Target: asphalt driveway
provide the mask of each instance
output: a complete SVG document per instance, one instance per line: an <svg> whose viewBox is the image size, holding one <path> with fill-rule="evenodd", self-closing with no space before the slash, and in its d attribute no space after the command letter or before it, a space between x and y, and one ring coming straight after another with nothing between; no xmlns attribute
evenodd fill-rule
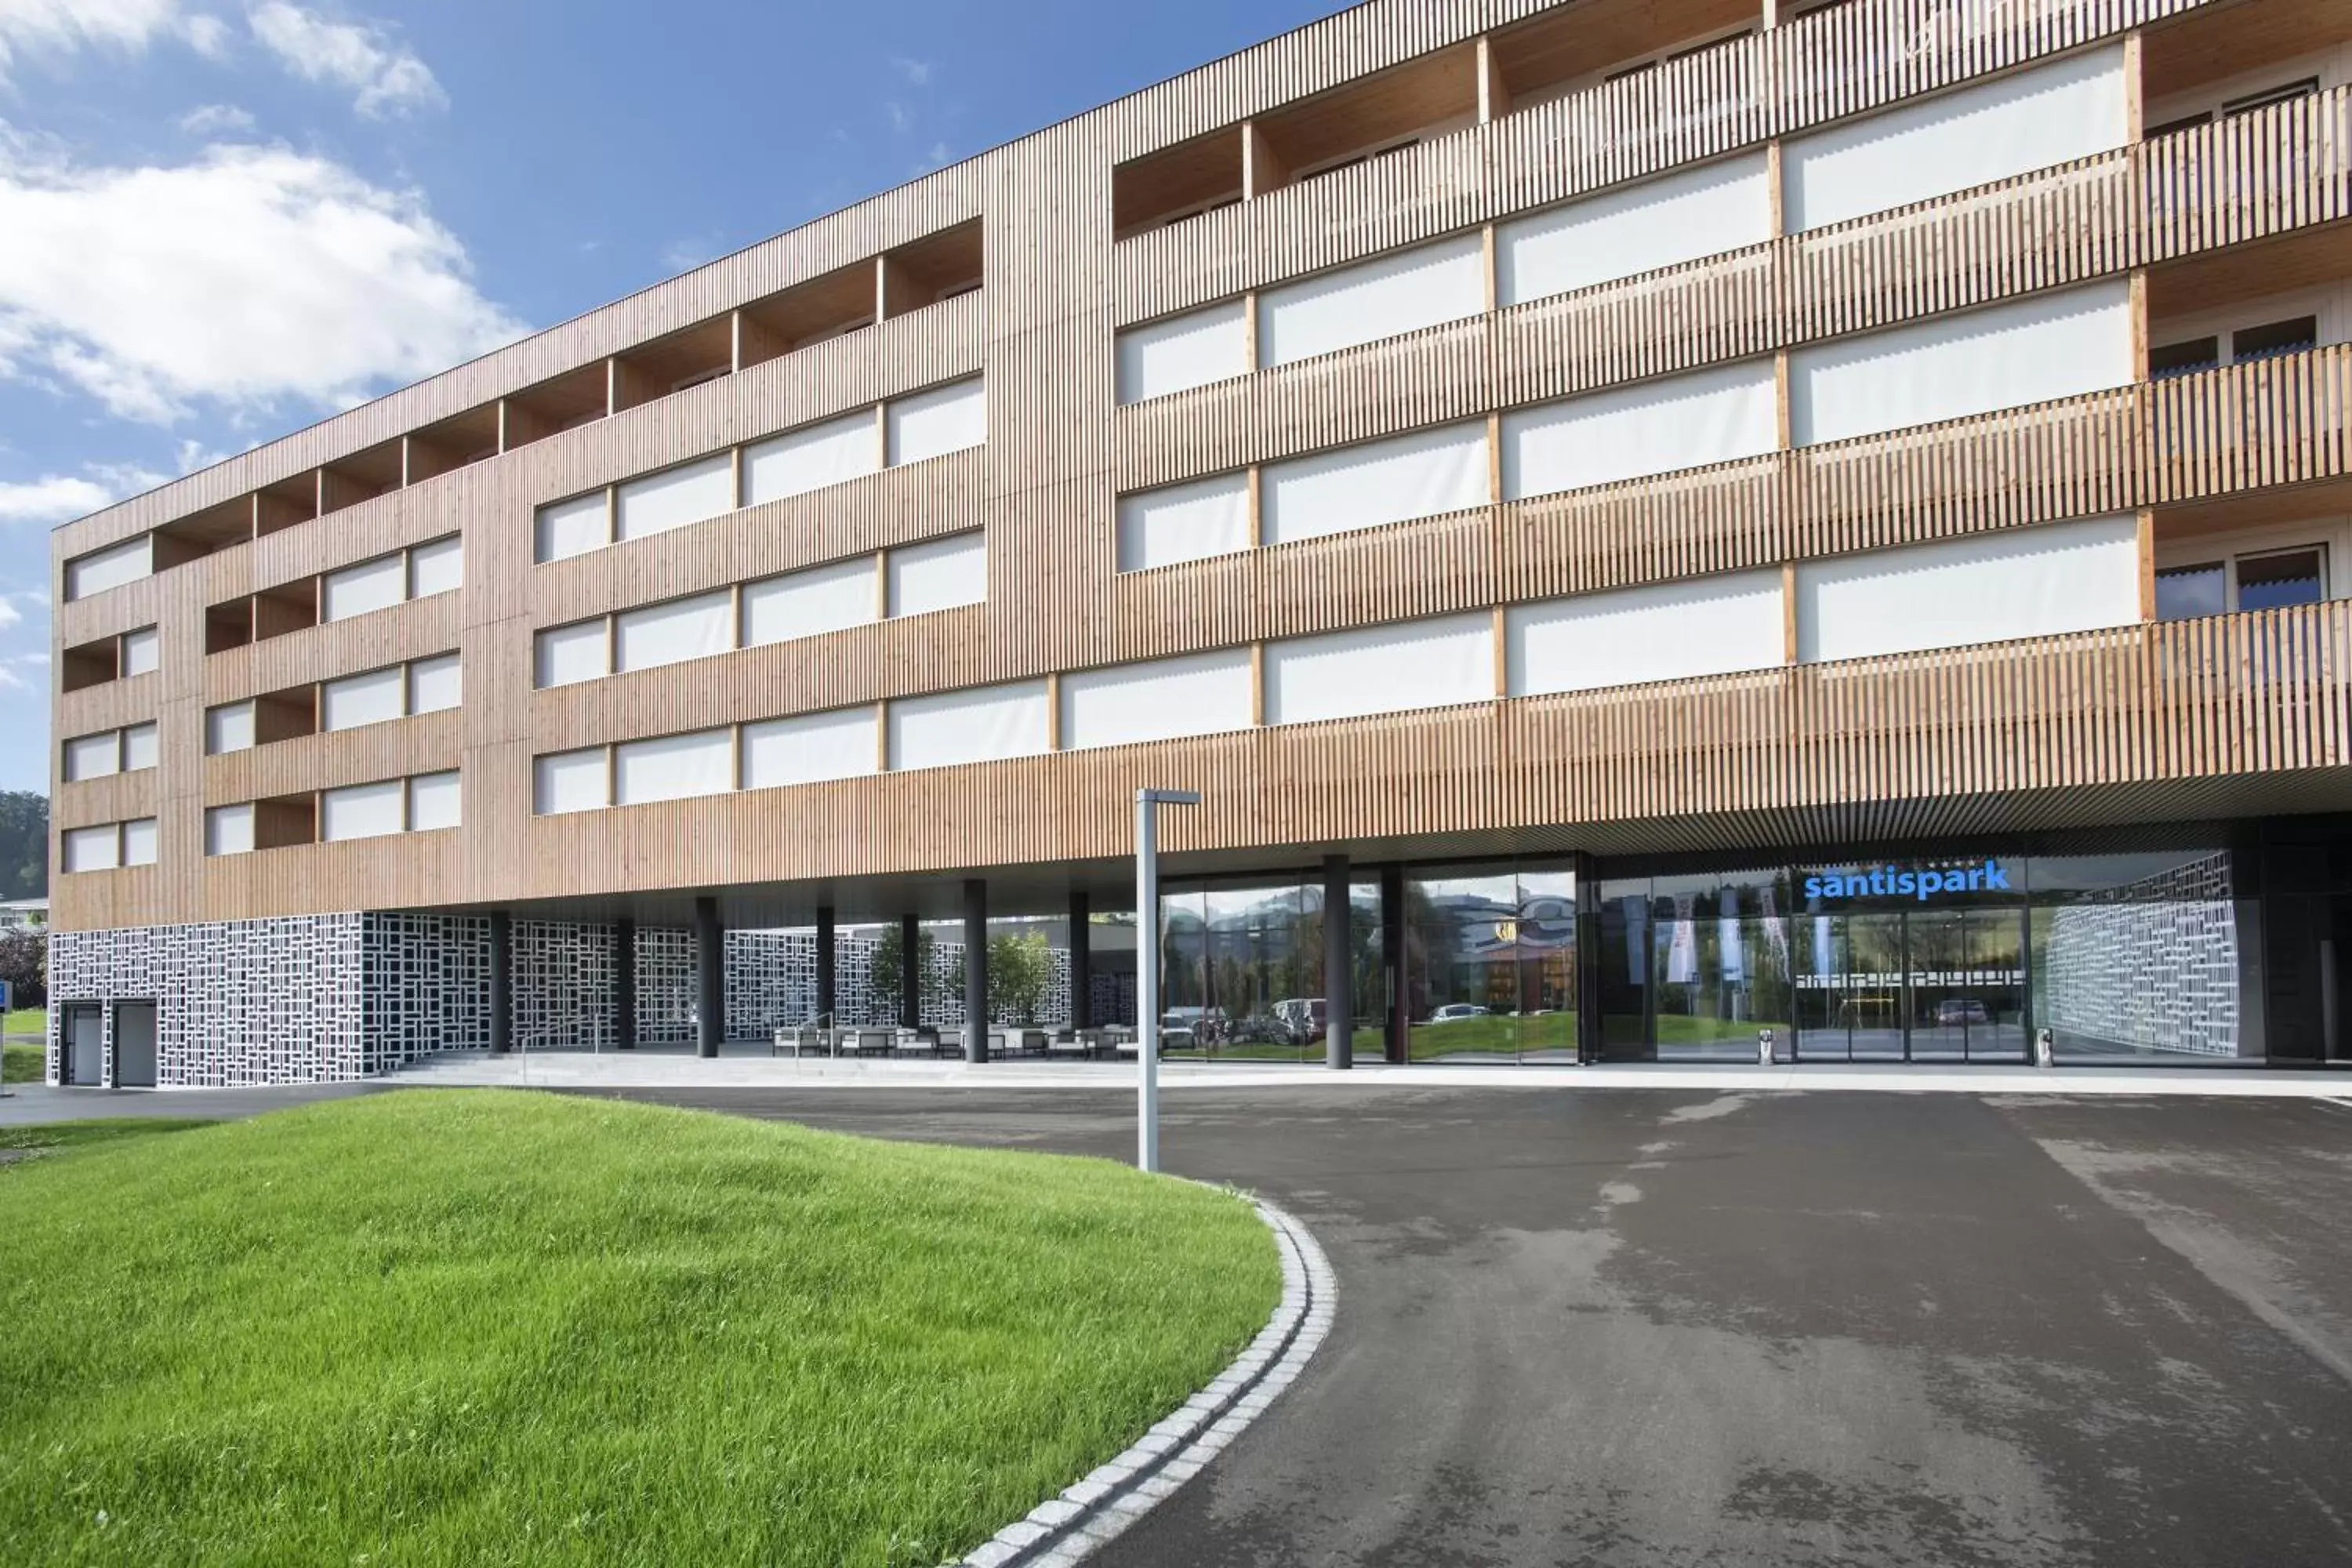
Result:
<svg viewBox="0 0 2352 1568"><path fill-rule="evenodd" d="M1095 1561L1112 1568L1219 1564L2117 1564L2352 1563L2352 1110L2329 1102L1648 1091L1553 1092L1268 1087L1259 1091L1188 1091L1167 1098L1163 1151L1171 1169L1262 1191L1309 1223L1340 1281L1335 1331L1298 1384L1205 1471ZM1131 1102L1108 1094L831 1089L646 1096L882 1135L1131 1156Z"/></svg>

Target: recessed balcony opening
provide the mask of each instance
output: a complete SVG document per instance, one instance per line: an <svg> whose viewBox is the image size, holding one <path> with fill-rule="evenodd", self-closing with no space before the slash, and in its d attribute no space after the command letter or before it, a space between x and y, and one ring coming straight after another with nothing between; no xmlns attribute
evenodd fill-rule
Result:
<svg viewBox="0 0 2352 1568"><path fill-rule="evenodd" d="M2265 0L2262 5L2240 4L2206 6L2150 28L2142 38L2144 133L2151 138L2200 126L2316 92L2330 65L2327 56L2352 37L2352 8L2336 0Z"/></svg>
<svg viewBox="0 0 2352 1568"><path fill-rule="evenodd" d="M1595 0L1591 4L1566 7L1492 35L1488 43L1499 98L1495 113L1546 102L1585 86L1648 70L1664 62L1756 28L1761 20L1756 0Z"/></svg>
<svg viewBox="0 0 2352 1568"><path fill-rule="evenodd" d="M1301 101L1283 106L1252 121L1256 142L1251 151L1250 193L1254 195L1352 166L1476 122L1479 107L1476 47L1465 42Z"/></svg>
<svg viewBox="0 0 2352 1568"><path fill-rule="evenodd" d="M1241 201L1243 195L1244 161L1242 128L1230 126L1115 166L1112 177L1114 234L1119 239L1160 227Z"/></svg>
<svg viewBox="0 0 2352 1568"><path fill-rule="evenodd" d="M2352 279L2352 226L2339 225L2257 245L2198 257L2150 271L2147 286L2148 377L2159 381L2207 370L2303 353L2352 339L2352 326L2342 302L2347 279Z"/></svg>
<svg viewBox="0 0 2352 1568"><path fill-rule="evenodd" d="M223 652L264 639L318 625L318 579L308 578L207 608L205 647L207 654Z"/></svg>
<svg viewBox="0 0 2352 1568"><path fill-rule="evenodd" d="M880 295L884 318L893 318L981 288L983 278L983 242L981 222L975 219L887 252L881 259Z"/></svg>
<svg viewBox="0 0 2352 1568"><path fill-rule="evenodd" d="M407 439L405 480L409 485L497 456L499 450L499 407L494 404L475 408L420 430Z"/></svg>
<svg viewBox="0 0 2352 1568"><path fill-rule="evenodd" d="M253 803L253 849L259 850L317 843L317 804L315 795L301 795L263 798Z"/></svg>
<svg viewBox="0 0 2352 1568"><path fill-rule="evenodd" d="M318 512L322 516L402 489L404 477L404 443L396 438L339 459L320 468L317 487Z"/></svg>
<svg viewBox="0 0 2352 1568"><path fill-rule="evenodd" d="M599 360L506 397L503 404L504 435L503 447L506 451L605 416L608 407L608 374L605 363Z"/></svg>
<svg viewBox="0 0 2352 1568"><path fill-rule="evenodd" d="M2293 489L2230 496L2159 510L2154 514L2153 616L2158 621L2290 607L2347 596L2352 590L2352 479Z"/></svg>
<svg viewBox="0 0 2352 1568"><path fill-rule="evenodd" d="M866 259L824 274L742 308L740 312L743 365L748 366L872 326L877 319L876 264Z"/></svg>
<svg viewBox="0 0 2352 1568"><path fill-rule="evenodd" d="M205 650L208 655L224 652L247 645L253 641L253 603L250 595L208 607L205 613Z"/></svg>
<svg viewBox="0 0 2352 1568"><path fill-rule="evenodd" d="M317 688L306 685L264 694L254 700L254 742L258 745L309 736L319 732Z"/></svg>
<svg viewBox="0 0 2352 1568"><path fill-rule="evenodd" d="M614 356L614 411L636 406L730 374L733 368L733 335L730 319L724 315Z"/></svg>
<svg viewBox="0 0 2352 1568"><path fill-rule="evenodd" d="M308 471L262 489L253 497L254 533L258 538L313 520L318 516L318 480L316 471Z"/></svg>
<svg viewBox="0 0 2352 1568"><path fill-rule="evenodd" d="M167 552L193 559L249 542L253 536L254 508L249 495L166 523L154 531L160 556Z"/></svg>
<svg viewBox="0 0 2352 1568"><path fill-rule="evenodd" d="M62 690L70 692L110 682L120 677L120 637L110 637L64 649L62 656L60 679Z"/></svg>

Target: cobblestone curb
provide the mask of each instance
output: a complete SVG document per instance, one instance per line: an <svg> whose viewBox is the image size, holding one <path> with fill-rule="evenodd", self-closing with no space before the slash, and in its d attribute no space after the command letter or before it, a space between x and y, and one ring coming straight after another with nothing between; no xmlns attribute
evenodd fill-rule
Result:
<svg viewBox="0 0 2352 1568"><path fill-rule="evenodd" d="M1303 1225L1277 1207L1253 1200L1276 1237L1283 1276L1282 1297L1264 1330L1218 1377L1127 1449L957 1562L952 1568L1062 1568L1080 1562L1129 1527L1187 1480L1250 1425L1297 1376L1318 1349L1330 1325L1336 1297L1336 1284L1326 1257Z"/></svg>

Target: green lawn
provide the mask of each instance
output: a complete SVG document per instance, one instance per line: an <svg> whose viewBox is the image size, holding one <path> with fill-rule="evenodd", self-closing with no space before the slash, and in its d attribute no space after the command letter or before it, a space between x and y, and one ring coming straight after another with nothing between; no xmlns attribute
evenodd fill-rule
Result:
<svg viewBox="0 0 2352 1568"><path fill-rule="evenodd" d="M900 1145L655 1107L517 1092L461 1090L369 1095L197 1130L75 1147L1 1166L0 1527L9 1563L936 1563L961 1553L1112 1454L1215 1374L1265 1322L1280 1289L1272 1237L1241 1199L1097 1161Z"/></svg>
<svg viewBox="0 0 2352 1568"><path fill-rule="evenodd" d="M19 1008L0 1013L0 1035L47 1035L47 1016L44 1008Z"/></svg>
<svg viewBox="0 0 2352 1568"><path fill-rule="evenodd" d="M46 1068L46 1046L36 1042L9 1042L0 1046L0 1082L38 1082L44 1079Z"/></svg>

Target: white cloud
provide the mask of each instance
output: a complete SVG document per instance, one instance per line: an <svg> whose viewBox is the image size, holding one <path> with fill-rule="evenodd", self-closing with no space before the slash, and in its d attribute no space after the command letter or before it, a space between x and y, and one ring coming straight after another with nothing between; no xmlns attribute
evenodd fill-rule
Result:
<svg viewBox="0 0 2352 1568"><path fill-rule="evenodd" d="M117 499L118 492L90 478L48 475L28 481L0 481L0 524L26 523L44 525L58 523L94 511ZM16 613L0 598L1 627L12 623Z"/></svg>
<svg viewBox="0 0 2352 1568"><path fill-rule="evenodd" d="M894 131L903 134L912 128L912 117L905 106L895 100L885 100L884 109Z"/></svg>
<svg viewBox="0 0 2352 1568"><path fill-rule="evenodd" d="M933 68L930 62L894 55L890 60L891 65L911 83L917 86L929 85Z"/></svg>
<svg viewBox="0 0 2352 1568"><path fill-rule="evenodd" d="M383 190L332 161L282 147L218 146L184 165L85 168L0 137L0 376L58 378L97 398L119 416L167 423L205 402L236 411L267 411L286 397L332 407L429 374L521 335L523 326L476 289L463 244L431 216L418 193Z"/></svg>
<svg viewBox="0 0 2352 1568"><path fill-rule="evenodd" d="M355 89L354 110L364 117L383 118L447 107L447 98L427 66L402 42L380 26L332 20L286 0L266 0L251 9L248 18L255 37L294 73L311 81L331 83Z"/></svg>
<svg viewBox="0 0 2352 1568"><path fill-rule="evenodd" d="M182 116L178 123L181 130L190 135L206 138L253 131L257 125L254 116L240 107L226 104L205 104L193 110Z"/></svg>
<svg viewBox="0 0 2352 1568"><path fill-rule="evenodd" d="M0 75L20 56L70 53L90 47L109 47L128 52L142 49L158 37L178 37L207 54L215 53L226 32L216 18L184 15L179 0L0 0Z"/></svg>
<svg viewBox="0 0 2352 1568"><path fill-rule="evenodd" d="M0 630L5 630L21 623L24 616L5 595L0 595Z"/></svg>
<svg viewBox="0 0 2352 1568"><path fill-rule="evenodd" d="M36 688L36 679L28 679L21 670L43 670L50 660L46 653L33 653L0 658L0 689L32 689ZM45 688L47 682L45 677L38 679L38 685Z"/></svg>

